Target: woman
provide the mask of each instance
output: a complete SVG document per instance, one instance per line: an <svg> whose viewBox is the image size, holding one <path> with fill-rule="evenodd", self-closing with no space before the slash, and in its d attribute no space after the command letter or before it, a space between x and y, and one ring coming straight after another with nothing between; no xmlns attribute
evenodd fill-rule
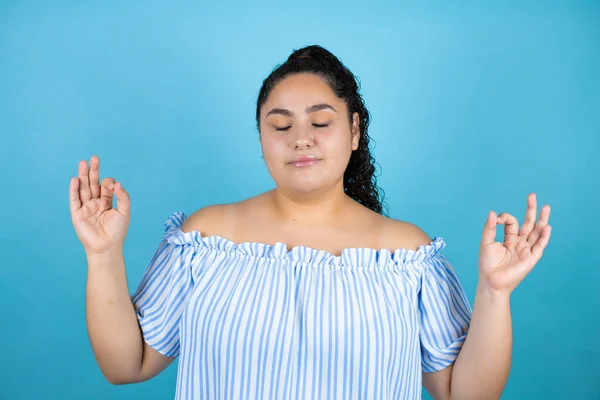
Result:
<svg viewBox="0 0 600 400"><path fill-rule="evenodd" d="M79 176L70 181L70 199L73 224L88 256L87 317L89 335L98 364L108 380L116 385L151 379L179 356L176 398L197 399L243 398L264 399L295 398L420 399L422 384L435 399L499 398L506 382L511 360L510 294L539 260L550 238L549 206L543 207L536 223L536 194L529 194L524 226L520 227L511 214L490 212L484 225L479 256L479 281L472 311L454 269L440 251L446 246L441 237L431 238L415 225L383 216L367 132L369 119L354 76L333 54L316 45L297 50L265 80L258 96L256 116L264 160L276 184L275 189L240 202L206 207L188 216L178 211L167 219L162 240L133 296L129 297L122 249L130 218L130 199L124 188L111 177L99 181L99 157L79 162ZM504 243L495 242L497 224L505 224ZM117 199L117 209L111 207L113 192Z"/></svg>

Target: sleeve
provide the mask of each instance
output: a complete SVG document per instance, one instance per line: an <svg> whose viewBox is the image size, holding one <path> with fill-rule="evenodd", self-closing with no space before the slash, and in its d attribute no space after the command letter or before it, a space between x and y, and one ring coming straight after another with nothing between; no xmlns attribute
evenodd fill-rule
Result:
<svg viewBox="0 0 600 400"><path fill-rule="evenodd" d="M420 334L423 372L434 372L439 371L451 365L457 357L466 338L471 319L472 310L464 290L453 267L443 255L439 253L424 261L425 267L423 272L419 300L420 326Z"/></svg>
<svg viewBox="0 0 600 400"><path fill-rule="evenodd" d="M131 297L144 340L154 349L165 356L175 357L179 355L179 344L180 320L193 288L192 265L195 254L194 246L171 242L164 237L146 269L136 290Z"/></svg>

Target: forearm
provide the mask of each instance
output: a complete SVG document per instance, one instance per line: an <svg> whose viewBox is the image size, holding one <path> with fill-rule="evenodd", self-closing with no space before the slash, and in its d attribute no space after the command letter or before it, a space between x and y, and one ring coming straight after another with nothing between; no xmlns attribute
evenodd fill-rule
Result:
<svg viewBox="0 0 600 400"><path fill-rule="evenodd" d="M116 384L134 381L141 370L143 346L142 337L128 289L122 251L100 256L88 256L88 275L86 295L86 316L88 332L94 354L101 370L109 381Z"/></svg>
<svg viewBox="0 0 600 400"><path fill-rule="evenodd" d="M473 312L468 334L454 366L451 381L451 398L464 400L469 399L499 399L507 380L510 368L512 352L512 326L510 310L510 295L494 293L485 289L482 285L478 285L474 303Z"/></svg>

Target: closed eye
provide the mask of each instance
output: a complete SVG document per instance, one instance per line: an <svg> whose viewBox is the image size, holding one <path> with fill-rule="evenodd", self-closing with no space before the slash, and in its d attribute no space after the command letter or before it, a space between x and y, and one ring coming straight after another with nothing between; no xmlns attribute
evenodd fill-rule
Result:
<svg viewBox="0 0 600 400"><path fill-rule="evenodd" d="M285 127L276 127L274 128L278 131L286 131L290 129L291 127L292 126L289 126ZM312 125L317 128L323 128L329 126L329 124L319 124L313 123Z"/></svg>

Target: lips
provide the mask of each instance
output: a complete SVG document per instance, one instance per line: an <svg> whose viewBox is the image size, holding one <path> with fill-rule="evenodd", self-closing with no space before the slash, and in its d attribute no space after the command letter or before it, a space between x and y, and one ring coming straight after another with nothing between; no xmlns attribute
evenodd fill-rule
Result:
<svg viewBox="0 0 600 400"><path fill-rule="evenodd" d="M298 167L304 167L313 165L320 161L320 158L313 156L307 155L303 155L305 156L298 156L293 159L288 164Z"/></svg>

